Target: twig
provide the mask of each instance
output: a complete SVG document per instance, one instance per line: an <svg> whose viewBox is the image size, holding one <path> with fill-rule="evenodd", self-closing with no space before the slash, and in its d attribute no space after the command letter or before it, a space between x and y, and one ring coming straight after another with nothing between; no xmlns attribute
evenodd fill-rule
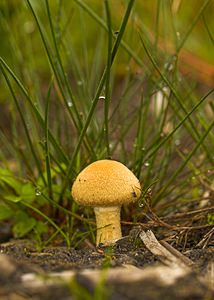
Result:
<svg viewBox="0 0 214 300"><path fill-rule="evenodd" d="M192 266L194 264L193 261L188 258L181 253L176 249L166 242L167 241L162 240L158 242L174 255L178 258L185 264L189 266Z"/></svg>
<svg viewBox="0 0 214 300"><path fill-rule="evenodd" d="M214 226L210 224L201 225L197 226L181 226L171 225L164 222L159 223L154 221L153 222L149 222L145 224L144 224L140 222L134 222L122 221L121 223L125 225L137 226L141 226L143 228L147 229L157 227L161 227L159 226L165 227L172 230L176 231L187 230L198 230L207 228L212 227Z"/></svg>
<svg viewBox="0 0 214 300"><path fill-rule="evenodd" d="M214 233L214 227L207 233L206 233L199 243L196 245L196 248L198 248L202 247L204 249L209 242L211 238Z"/></svg>
<svg viewBox="0 0 214 300"><path fill-rule="evenodd" d="M206 212L214 211L214 206L210 206L212 207L208 207L196 210L186 212L182 213L178 213L171 216L163 217L162 221L163 219L165 220L174 219L172 220L177 219L191 216L192 215L198 214Z"/></svg>
<svg viewBox="0 0 214 300"><path fill-rule="evenodd" d="M151 230L146 231L148 232L142 231L139 235L141 239L145 245L154 255L158 256L161 261L167 265L172 266L177 266L188 269L190 265L193 265L193 262L184 256L170 245L163 241L162 240L162 244L157 240L154 234Z"/></svg>

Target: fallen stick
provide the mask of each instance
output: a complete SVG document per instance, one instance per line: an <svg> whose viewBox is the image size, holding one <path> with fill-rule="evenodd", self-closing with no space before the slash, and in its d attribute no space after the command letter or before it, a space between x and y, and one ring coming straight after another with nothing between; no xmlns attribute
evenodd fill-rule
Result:
<svg viewBox="0 0 214 300"><path fill-rule="evenodd" d="M171 246L166 242L165 241L159 242L156 238L154 234L151 230L147 230L149 231L141 231L139 235L144 244L147 248L149 250L156 256L165 264L172 267L172 266L184 268L189 269L190 266L194 264L193 262Z"/></svg>

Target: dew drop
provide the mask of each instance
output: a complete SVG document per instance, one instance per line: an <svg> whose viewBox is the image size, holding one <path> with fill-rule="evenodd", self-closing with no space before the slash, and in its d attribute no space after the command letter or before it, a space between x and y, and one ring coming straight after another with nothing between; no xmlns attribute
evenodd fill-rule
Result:
<svg viewBox="0 0 214 300"><path fill-rule="evenodd" d="M168 69L168 63L165 63L164 65L164 69Z"/></svg>
<svg viewBox="0 0 214 300"><path fill-rule="evenodd" d="M168 71L172 71L174 69L174 65L171 63L168 62L164 64L164 69Z"/></svg>
<svg viewBox="0 0 214 300"><path fill-rule="evenodd" d="M78 86L82 86L83 84L84 83L80 80L78 80L77 83Z"/></svg>
<svg viewBox="0 0 214 300"><path fill-rule="evenodd" d="M168 68L169 71L172 71L174 67L173 64L170 64Z"/></svg>
<svg viewBox="0 0 214 300"><path fill-rule="evenodd" d="M30 21L26 21L24 24L24 31L28 34L32 34L34 32L35 28L35 27L34 23Z"/></svg>
<svg viewBox="0 0 214 300"><path fill-rule="evenodd" d="M35 191L36 196L40 196L41 194L41 192L39 188L36 188Z"/></svg>
<svg viewBox="0 0 214 300"><path fill-rule="evenodd" d="M99 100L105 100L105 96L101 96L100 95Z"/></svg>
<svg viewBox="0 0 214 300"><path fill-rule="evenodd" d="M147 167L151 164L149 162L145 162L144 165L145 166Z"/></svg>
<svg viewBox="0 0 214 300"><path fill-rule="evenodd" d="M69 101L68 104L69 107L72 107L73 105L71 101Z"/></svg>
<svg viewBox="0 0 214 300"><path fill-rule="evenodd" d="M46 138L44 137L41 141L42 144L46 144L47 142Z"/></svg>
<svg viewBox="0 0 214 300"><path fill-rule="evenodd" d="M176 146L179 146L181 143L180 139L176 139L174 143L175 143Z"/></svg>

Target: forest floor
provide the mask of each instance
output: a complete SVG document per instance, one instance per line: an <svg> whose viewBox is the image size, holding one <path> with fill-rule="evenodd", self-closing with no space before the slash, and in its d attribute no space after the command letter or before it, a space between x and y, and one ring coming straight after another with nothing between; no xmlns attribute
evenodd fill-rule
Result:
<svg viewBox="0 0 214 300"><path fill-rule="evenodd" d="M214 246L212 240L204 248L186 248L182 251L164 240L158 233L154 234L151 230L146 231L140 230L137 235L132 233L120 240L112 247L99 247L87 246L80 249L68 248L64 246L47 247L39 251L36 243L28 240L11 240L0 244L0 299L36 299L67 299L104 299L117 300L139 299L153 300L166 299L181 300L185 299L194 300L200 299L209 300L214 299Z"/></svg>

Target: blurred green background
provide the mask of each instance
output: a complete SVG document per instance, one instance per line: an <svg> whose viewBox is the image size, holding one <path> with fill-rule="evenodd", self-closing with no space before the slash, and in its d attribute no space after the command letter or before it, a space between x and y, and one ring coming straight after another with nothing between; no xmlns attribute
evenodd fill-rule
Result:
<svg viewBox="0 0 214 300"><path fill-rule="evenodd" d="M131 25L126 30L125 39L129 45L146 64L147 59L139 42L139 30L142 30L146 38L150 40L152 44L157 44L157 51L159 59L163 58L176 52L176 47L183 38L203 5L207 1L201 0L194 1L171 0L141 1L137 0L129 24ZM0 0L0 35L1 39L0 54L13 68L14 72L24 78L33 90L40 81L44 83L49 73L49 68L36 25L24 0ZM108 37L101 34L103 30L96 22L73 1L64 1L50 1L51 12L57 22L56 31L63 41L62 46L64 50L64 60L67 71L72 78L77 72L80 81L84 75L88 79L93 63L97 56L101 56L101 64L105 59L105 42L101 40ZM214 29L213 15L214 11L214 0L209 2L203 14L203 18L198 20L179 53L181 71L194 80L202 84L212 86L214 77L214 67L213 42L209 36L209 31L212 36ZM126 1L109 1L112 17L112 26L115 32L119 29L120 21L125 9ZM44 1L35 1L31 2L44 27L48 28L47 14ZM105 19L105 14L102 1L86 0L82 2L88 5L101 19ZM125 76L127 64L127 54L121 49L119 59L119 65L116 72L118 76ZM5 100L5 87L1 82L1 91L0 96L1 102ZM78 63L78 70L74 70L77 66L76 59Z"/></svg>

